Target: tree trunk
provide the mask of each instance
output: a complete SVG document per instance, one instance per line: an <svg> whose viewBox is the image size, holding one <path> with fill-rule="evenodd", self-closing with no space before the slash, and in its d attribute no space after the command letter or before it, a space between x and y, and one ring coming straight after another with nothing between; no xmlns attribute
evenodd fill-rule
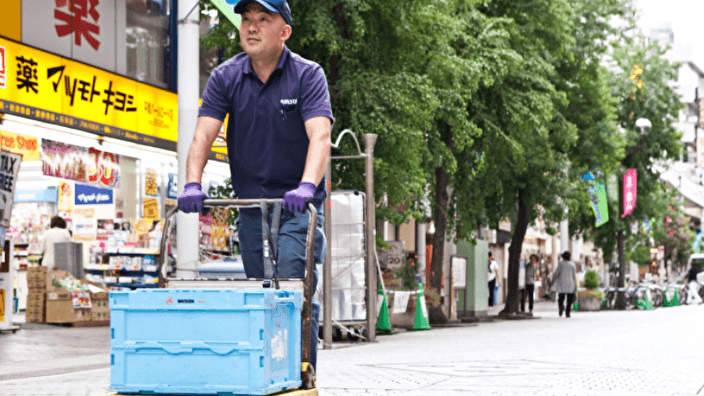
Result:
<svg viewBox="0 0 704 396"><path fill-rule="evenodd" d="M450 199L450 195L448 191L450 179L450 175L443 166L435 169L436 182L435 205L435 212L434 221L435 227L429 283L429 288L434 290L439 297L441 295L443 278L443 269L445 254L445 244L447 236L448 220L448 214ZM429 322L438 324L447 323L448 319L443 309L442 304L436 307L429 306ZM455 145L452 139L452 132L448 126L445 138L445 142L454 154L455 149Z"/></svg>
<svg viewBox="0 0 704 396"><path fill-rule="evenodd" d="M499 316L507 316L518 312L519 304L519 268L522 246L528 226L530 222L529 213L529 209L525 201L525 192L522 188L518 193L519 202L518 203L518 215L516 224L509 249L509 264L507 280L507 299L504 309L500 312Z"/></svg>

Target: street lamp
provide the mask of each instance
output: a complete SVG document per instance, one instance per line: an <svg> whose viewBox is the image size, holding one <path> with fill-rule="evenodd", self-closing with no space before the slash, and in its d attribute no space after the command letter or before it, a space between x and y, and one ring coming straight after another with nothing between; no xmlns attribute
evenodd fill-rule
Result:
<svg viewBox="0 0 704 396"><path fill-rule="evenodd" d="M641 118L636 121L635 126L640 129L641 136L642 135L646 135L647 133L644 128L652 128L652 124L649 120L644 118Z"/></svg>
<svg viewBox="0 0 704 396"><path fill-rule="evenodd" d="M619 267L618 288L624 287L626 267L624 239L624 232L621 228L617 233L617 246L619 258ZM646 128L652 128L652 123L647 119L641 118L636 120L635 126L640 129L640 134L643 136L647 135ZM624 198L623 181L619 182L619 211L620 217L622 220L624 215L623 200ZM622 310L626 308L626 304L625 293L622 291L618 291L617 296L616 307ZM643 148L640 144L636 152L642 150Z"/></svg>

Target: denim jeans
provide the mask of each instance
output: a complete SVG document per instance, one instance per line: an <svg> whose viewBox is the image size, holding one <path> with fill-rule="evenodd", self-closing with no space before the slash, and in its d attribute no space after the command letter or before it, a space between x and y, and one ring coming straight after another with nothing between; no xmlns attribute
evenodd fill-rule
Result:
<svg viewBox="0 0 704 396"><path fill-rule="evenodd" d="M309 218L309 213L292 213L284 210L282 214L278 239L277 259L277 278L305 278L305 248ZM264 278L261 213L260 209L242 209L240 212L238 233L241 252L247 278ZM322 204L317 204L317 228L316 226L314 260L316 264L323 263L327 247L324 231L324 220ZM315 369L317 361L317 346L320 305L314 296L312 307L311 330L311 351L310 362ZM314 276L313 290L317 288L318 274L316 269ZM270 209L269 216L269 225L273 215Z"/></svg>

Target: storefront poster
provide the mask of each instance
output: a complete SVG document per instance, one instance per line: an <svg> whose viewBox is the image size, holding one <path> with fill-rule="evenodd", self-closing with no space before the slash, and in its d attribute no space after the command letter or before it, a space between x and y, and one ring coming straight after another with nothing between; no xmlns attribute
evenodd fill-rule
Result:
<svg viewBox="0 0 704 396"><path fill-rule="evenodd" d="M145 174L145 194L149 196L158 196L157 177L157 171L150 169L146 169Z"/></svg>
<svg viewBox="0 0 704 396"><path fill-rule="evenodd" d="M10 228L11 215L14 199L15 189L19 170L23 155L10 153L5 151L0 151L0 227Z"/></svg>
<svg viewBox="0 0 704 396"><path fill-rule="evenodd" d="M75 205L100 205L113 204L113 199L114 197L112 189L101 188L90 186L91 185L75 184Z"/></svg>
<svg viewBox="0 0 704 396"><path fill-rule="evenodd" d="M177 199L178 197L178 183L177 174L173 173L169 173L168 176L168 183L167 198L172 199Z"/></svg>
<svg viewBox="0 0 704 396"><path fill-rule="evenodd" d="M0 130L0 135L2 139L2 149L13 153L22 155L24 161L38 161L40 158L39 138L19 134L3 130Z"/></svg>
<svg viewBox="0 0 704 396"><path fill-rule="evenodd" d="M8 229L4 227L0 227L0 246L4 246L5 240L7 235L7 231Z"/></svg>
<svg viewBox="0 0 704 396"><path fill-rule="evenodd" d="M74 202L74 185L72 182L64 181L59 181L59 188L58 201L59 211L72 211Z"/></svg>
<svg viewBox="0 0 704 396"><path fill-rule="evenodd" d="M73 236L75 241L84 242L88 242L96 240L97 226L97 222L95 218L89 218L77 217L73 219L74 221L74 232Z"/></svg>
<svg viewBox="0 0 704 396"><path fill-rule="evenodd" d="M157 198L144 198L143 204L144 212L144 217L150 219L154 219L159 218L159 206Z"/></svg>
<svg viewBox="0 0 704 396"><path fill-rule="evenodd" d="M115 154L102 151L92 148L88 148L42 139L42 170L44 175L72 180L101 187L119 188L120 184L121 173L120 168L120 156Z"/></svg>

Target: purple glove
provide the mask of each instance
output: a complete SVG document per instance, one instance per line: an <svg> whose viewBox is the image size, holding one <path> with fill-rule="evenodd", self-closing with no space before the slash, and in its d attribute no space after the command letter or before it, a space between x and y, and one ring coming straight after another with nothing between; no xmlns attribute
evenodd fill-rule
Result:
<svg viewBox="0 0 704 396"><path fill-rule="evenodd" d="M185 184L183 193L178 197L178 206L181 211L185 213L201 213L205 216L210 211L208 207L204 212L202 200L210 198L201 190L201 184L194 182Z"/></svg>
<svg viewBox="0 0 704 396"><path fill-rule="evenodd" d="M283 208L293 212L304 212L306 207L306 200L312 199L317 188L315 184L308 182L300 182L297 189L289 191L284 195Z"/></svg>

